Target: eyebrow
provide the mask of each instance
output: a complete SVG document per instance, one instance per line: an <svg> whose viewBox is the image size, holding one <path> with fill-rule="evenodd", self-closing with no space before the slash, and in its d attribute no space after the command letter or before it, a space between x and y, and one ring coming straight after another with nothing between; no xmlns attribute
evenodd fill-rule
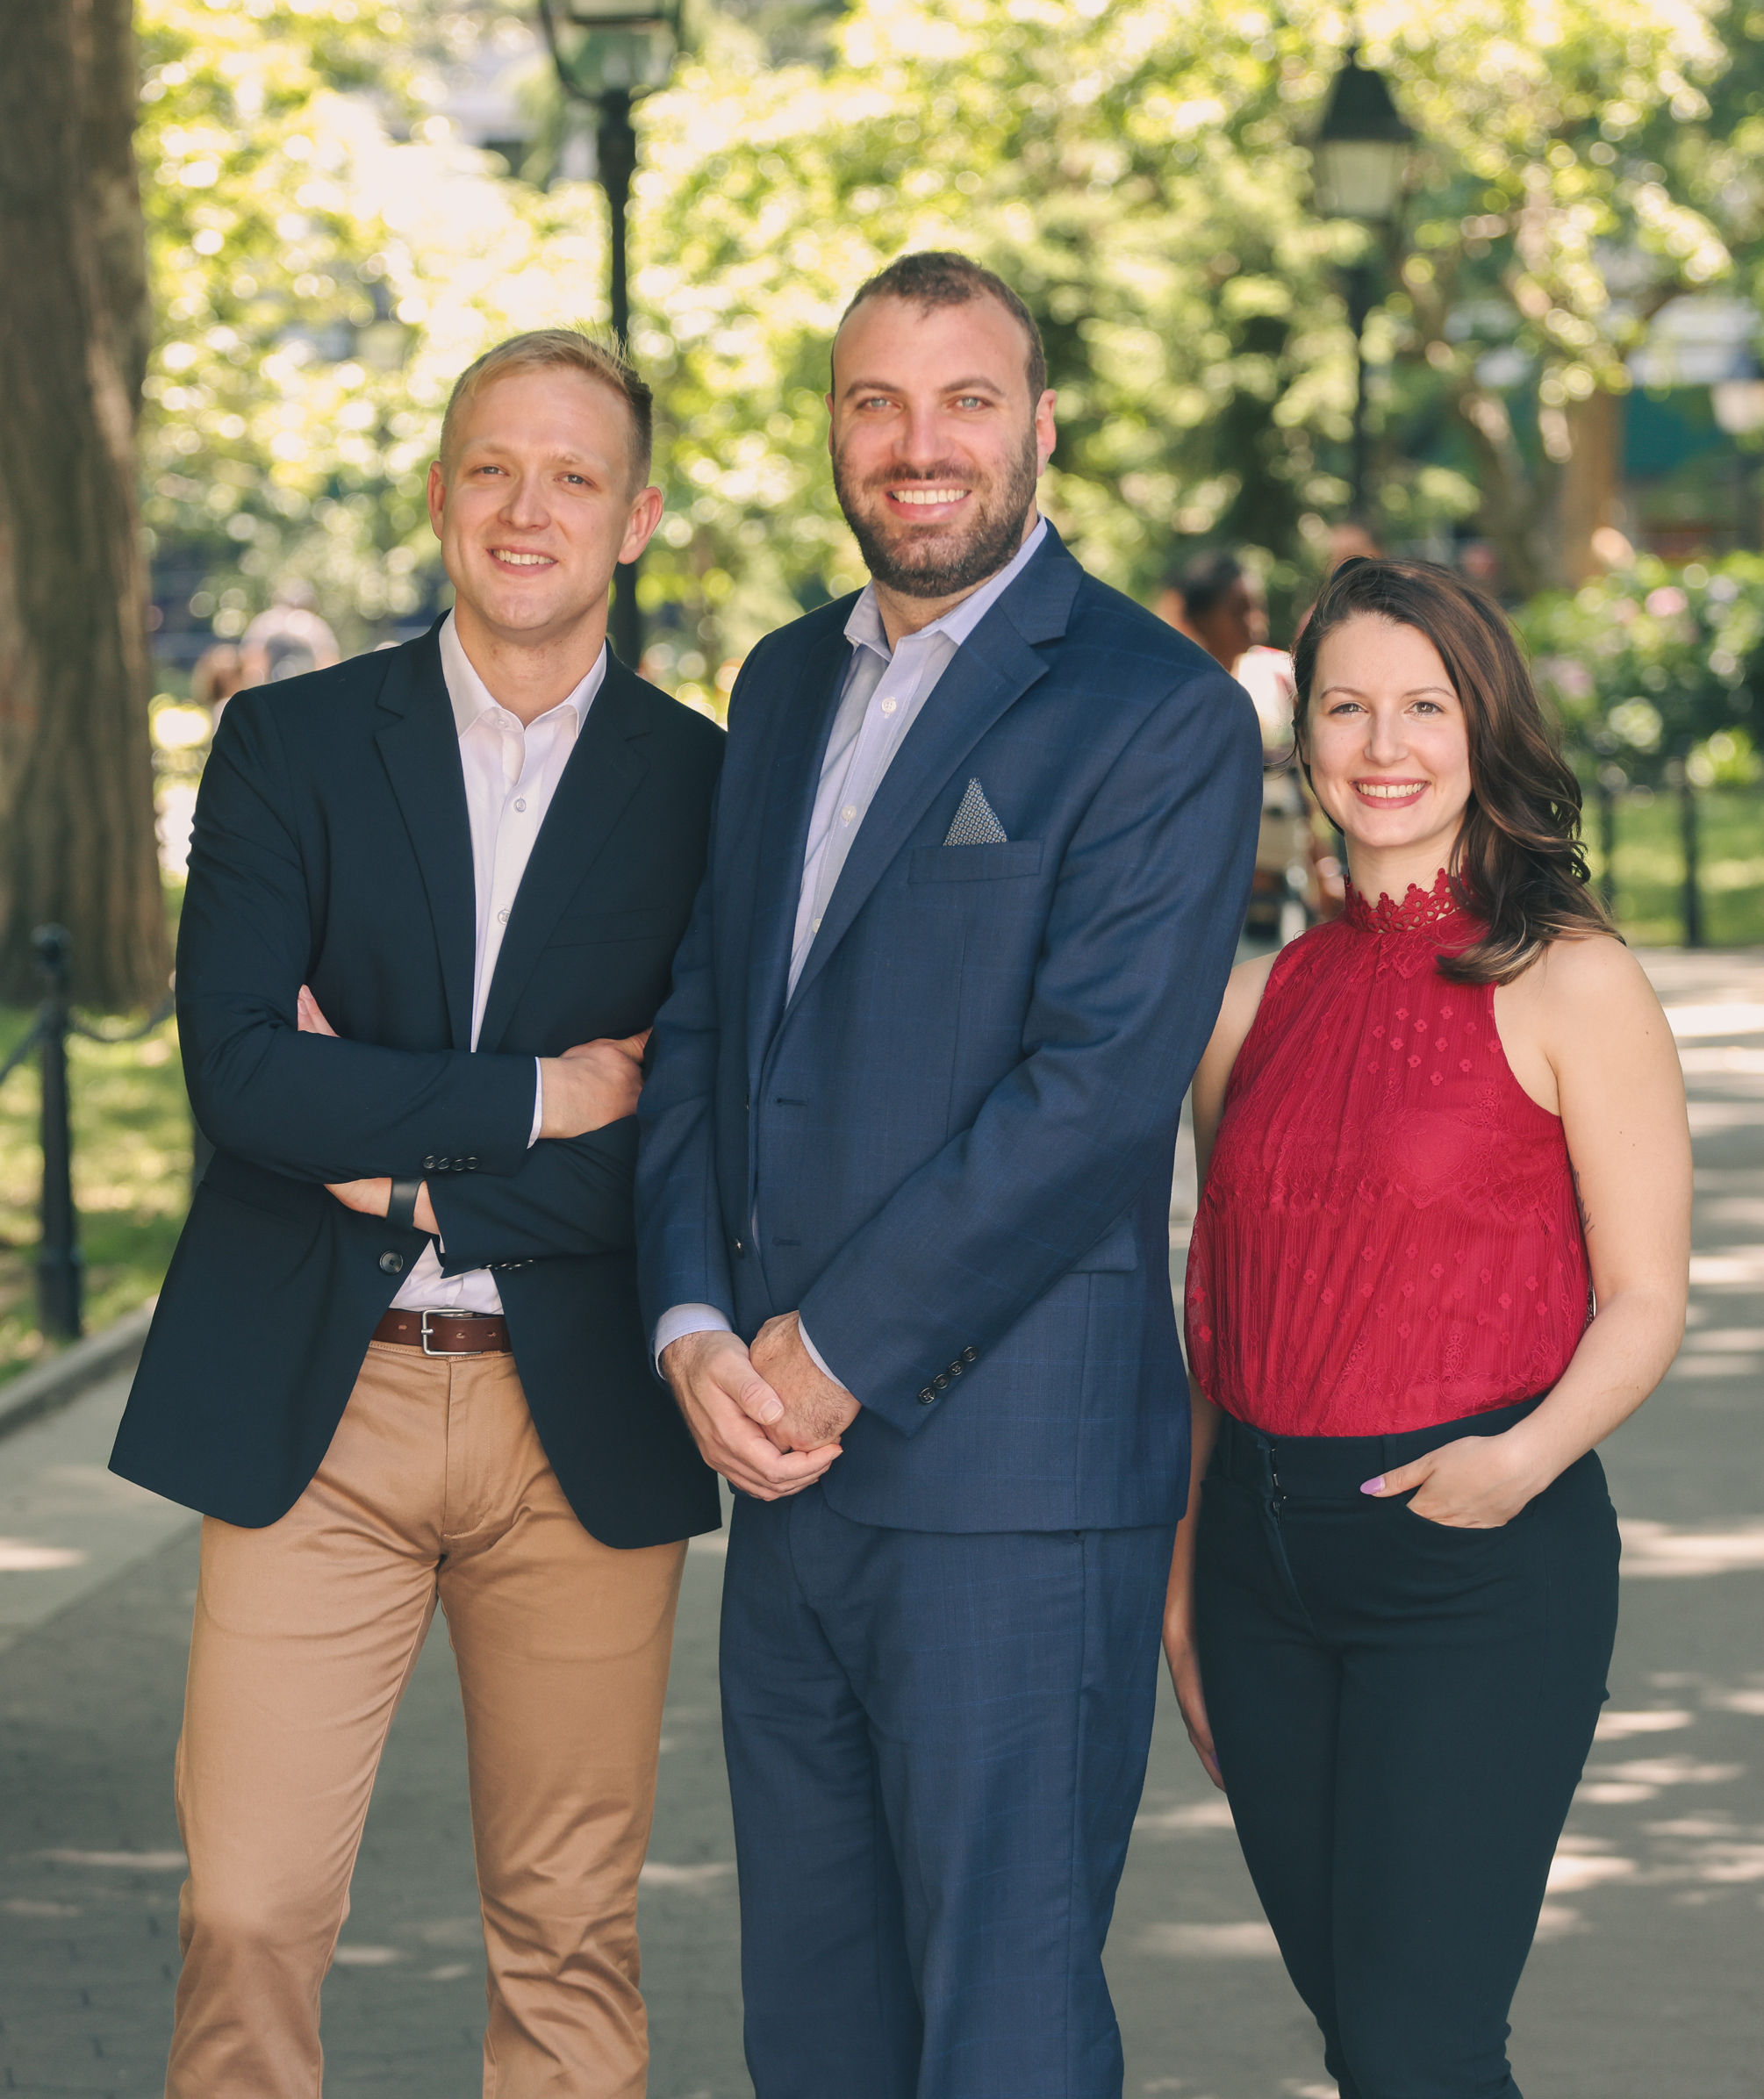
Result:
<svg viewBox="0 0 1764 2099"><path fill-rule="evenodd" d="M975 376L949 383L938 390L946 395L982 390L1002 399L1007 390L994 380L983 376ZM842 392L842 399L865 391L895 392L901 390L894 382L866 379L851 382Z"/></svg>
<svg viewBox="0 0 1764 2099"><path fill-rule="evenodd" d="M1457 698L1455 689L1447 684L1431 684L1407 690L1399 697L1406 698L1437 693ZM1339 693L1359 698L1366 697L1363 690L1337 680L1324 686L1321 696L1326 698L1332 694Z"/></svg>

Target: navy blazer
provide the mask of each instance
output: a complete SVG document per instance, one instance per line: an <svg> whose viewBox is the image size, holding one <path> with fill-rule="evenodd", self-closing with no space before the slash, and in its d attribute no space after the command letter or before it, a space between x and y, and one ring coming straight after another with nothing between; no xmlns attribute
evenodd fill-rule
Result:
<svg viewBox="0 0 1764 2099"><path fill-rule="evenodd" d="M956 655L898 751L857 835L792 997L785 995L807 829L827 739L849 660L849 598L820 609L762 643L737 680L707 876L657 1024L639 1117L638 1236L645 1320L681 1301L715 1304L749 1338L768 1316L798 1307L819 1350L863 1404L824 1487L832 1507L860 1522L943 1531L1117 1527L1174 1522L1187 1490L1187 1404L1167 1266L1167 1211L1180 1102L1215 1021L1243 919L1260 814L1260 737L1248 698L1199 648L1082 570L1053 533ZM943 843L970 779L979 779L1008 843Z"/></svg>
<svg viewBox="0 0 1764 2099"><path fill-rule="evenodd" d="M473 857L457 734L434 631L413 643L235 697L222 719L199 793L177 956L177 1010L186 1079L196 1118L216 1147L172 1260L111 1461L123 1476L240 1526L266 1526L292 1506L323 1460L379 1320L426 1238L345 1209L322 1183L384 1174L427 1178L449 1272L493 1267L520 1375L544 1449L575 1510L595 1537L620 1548L649 1545L717 1527L715 1482L650 1371L638 1312L631 1204L635 1121L530 1147L535 1057L651 1022L700 879L723 734L611 659L532 849L491 982L477 1050L470 1050L476 918ZM298 1033L295 999L305 981L341 1040Z"/></svg>

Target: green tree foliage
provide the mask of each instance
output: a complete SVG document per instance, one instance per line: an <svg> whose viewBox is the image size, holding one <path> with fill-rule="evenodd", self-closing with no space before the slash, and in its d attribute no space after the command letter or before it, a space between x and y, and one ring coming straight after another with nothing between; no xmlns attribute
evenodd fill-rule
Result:
<svg viewBox="0 0 1764 2099"><path fill-rule="evenodd" d="M778 66L749 29L714 17L670 91L641 105L643 161L633 208L635 350L660 390L670 512L644 580L669 682L702 683L768 626L853 584L859 571L823 459L827 340L852 287L906 246L955 245L1005 269L1043 322L1062 417L1050 505L1085 560L1125 588L1144 592L1180 542L1217 538L1255 548L1279 591L1298 592L1330 517L1340 512L1353 376L1338 271L1366 251L1362 230L1313 216L1306 147L1347 30L1324 0L1273 9L1210 0L870 0L829 28L813 10L812 61ZM144 0L148 98L142 142L164 329L152 377L148 518L163 540L201 548L228 624L240 624L279 570L308 572L353 641L415 604L432 556L419 487L448 381L488 340L519 326L604 314L603 200L591 185L534 191L450 142L422 97L422 66L461 26L414 0L375 16L348 0ZM1395 0L1359 15L1366 47L1423 140L1409 226L1371 326L1387 530L1409 541L1478 512L1522 584L1547 577L1552 504L1588 402L1626 383L1622 358L1660 300L1732 272L1730 235L1755 223L1757 99L1703 17L1659 0Z"/></svg>

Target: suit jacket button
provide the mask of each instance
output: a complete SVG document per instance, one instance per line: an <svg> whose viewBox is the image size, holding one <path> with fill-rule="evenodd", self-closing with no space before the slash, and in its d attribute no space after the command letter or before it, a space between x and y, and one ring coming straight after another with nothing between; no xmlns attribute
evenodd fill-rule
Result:
<svg viewBox="0 0 1764 2099"><path fill-rule="evenodd" d="M929 1386L921 1390L918 1395L919 1403L927 1406L934 1404L936 1397L936 1393Z"/></svg>
<svg viewBox="0 0 1764 2099"><path fill-rule="evenodd" d="M467 1159L464 1163L465 1170L470 1171L476 1171L478 1164L475 1157Z"/></svg>
<svg viewBox="0 0 1764 2099"><path fill-rule="evenodd" d="M977 1360L977 1351L970 1345L962 1351L963 1361L971 1364Z"/></svg>
<svg viewBox="0 0 1764 2099"><path fill-rule="evenodd" d="M425 1157L422 1163L424 1170L427 1171L434 1171L436 1167L436 1162L434 1156Z"/></svg>
<svg viewBox="0 0 1764 2099"><path fill-rule="evenodd" d="M933 1386L939 1391L947 1388L949 1378L947 1373L942 1373L936 1377L932 1381Z"/></svg>
<svg viewBox="0 0 1764 2099"><path fill-rule="evenodd" d="M381 1271L389 1275L395 1275L401 1272L404 1265L404 1257L395 1250L387 1250L379 1257L378 1264Z"/></svg>

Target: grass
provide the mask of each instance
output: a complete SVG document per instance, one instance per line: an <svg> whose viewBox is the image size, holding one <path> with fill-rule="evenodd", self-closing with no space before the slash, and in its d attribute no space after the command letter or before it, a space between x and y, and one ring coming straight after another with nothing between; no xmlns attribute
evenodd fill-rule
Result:
<svg viewBox="0 0 1764 2099"><path fill-rule="evenodd" d="M85 1255L85 1330L94 1332L157 1293L188 1206L192 1134L172 1020L141 1042L109 1046L74 1037L69 1042L75 1195ZM37 1329L35 1293L41 1171L39 1067L33 1055L0 1086L0 1383L52 1352ZM27 1031L34 1016L31 1012L0 1007L0 1059Z"/></svg>
<svg viewBox="0 0 1764 2099"><path fill-rule="evenodd" d="M1764 792L1717 787L1698 795L1700 884L1704 942L1712 948L1764 943ZM1682 892L1684 864L1678 798L1664 794L1647 799L1627 797L1617 807L1614 866L1617 915L1625 935L1635 945L1673 946L1683 939ZM1587 829L1595 877L1603 874L1596 811L1588 807Z"/></svg>

